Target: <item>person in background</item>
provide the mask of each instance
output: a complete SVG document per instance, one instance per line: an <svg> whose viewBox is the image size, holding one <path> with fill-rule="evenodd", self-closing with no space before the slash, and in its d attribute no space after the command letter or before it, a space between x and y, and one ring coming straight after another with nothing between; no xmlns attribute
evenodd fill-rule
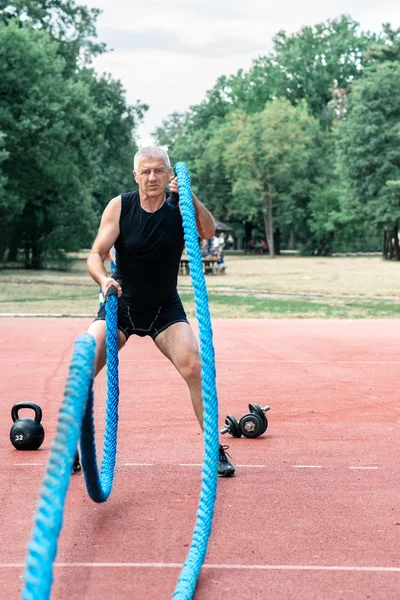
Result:
<svg viewBox="0 0 400 600"><path fill-rule="evenodd" d="M221 231L218 240L220 253L221 252L224 250L226 244L225 241L225 233L222 231Z"/></svg>

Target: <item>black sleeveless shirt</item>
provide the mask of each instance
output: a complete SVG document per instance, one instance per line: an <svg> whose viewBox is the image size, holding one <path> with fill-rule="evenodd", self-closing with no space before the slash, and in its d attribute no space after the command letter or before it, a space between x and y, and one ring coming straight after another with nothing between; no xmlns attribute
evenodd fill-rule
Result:
<svg viewBox="0 0 400 600"><path fill-rule="evenodd" d="M114 245L115 249L115 271L112 277L122 280L123 297L126 302L139 306L158 306L176 290L179 266L184 244L182 220L179 207L169 204L167 194L167 201L154 213L147 212L140 206L139 191L121 194L120 233Z"/></svg>

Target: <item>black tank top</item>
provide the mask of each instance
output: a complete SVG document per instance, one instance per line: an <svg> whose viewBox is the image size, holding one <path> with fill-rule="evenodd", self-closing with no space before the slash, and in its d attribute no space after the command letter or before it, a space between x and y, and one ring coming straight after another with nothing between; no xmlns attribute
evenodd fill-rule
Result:
<svg viewBox="0 0 400 600"><path fill-rule="evenodd" d="M127 301L139 306L158 306L176 290L179 266L184 244L182 220L179 207L172 205L167 201L154 213L147 212L140 206L139 191L121 194L120 234L114 245L116 253L114 278L122 279L123 298Z"/></svg>

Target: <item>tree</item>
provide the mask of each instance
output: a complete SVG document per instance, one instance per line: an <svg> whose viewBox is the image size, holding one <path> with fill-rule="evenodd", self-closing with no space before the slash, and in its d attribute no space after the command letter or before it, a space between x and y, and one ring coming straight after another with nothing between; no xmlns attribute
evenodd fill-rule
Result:
<svg viewBox="0 0 400 600"><path fill-rule="evenodd" d="M227 175L232 184L232 199L229 206L232 215L249 220L261 216L264 222L266 236L271 256L274 257L274 236L275 224L286 232L294 231L304 238L304 228L307 228L307 203L312 189L314 162L317 156L316 146L318 142L319 128L318 122L308 114L305 102L294 108L287 100L276 100L267 104L263 112L248 116L242 111L232 112L218 132L219 146L215 140L214 145L215 152L220 153L225 164Z"/></svg>
<svg viewBox="0 0 400 600"><path fill-rule="evenodd" d="M24 248L27 266L40 268L47 253L58 249L69 250L81 248L94 228L93 191L99 171L99 158L97 150L102 145L102 132L98 125L102 120L102 108L94 104L87 83L64 78L65 60L57 55L58 45L46 34L11 22L8 26L0 25L0 128L5 134L5 148L9 156L1 163L7 180L3 197L1 221L10 224L9 230L20 247Z"/></svg>
<svg viewBox="0 0 400 600"><path fill-rule="evenodd" d="M102 133L102 141L101 146L97 148L99 163L99 171L94 192L96 204L96 212L98 217L110 199L122 192L132 188L133 180L133 158L138 148L135 139L136 129L148 106L138 101L134 106L127 106L124 89L119 81L114 80L109 76L98 77L93 70L86 69L82 73L83 80L88 84L94 105L102 108L99 112L98 126Z"/></svg>
<svg viewBox="0 0 400 600"><path fill-rule="evenodd" d="M354 83L349 100L348 116L341 121L340 133L341 166L344 176L348 179L358 223L369 222L371 232L385 229L392 230L400 215L400 199L397 187L390 183L400 180L400 107L399 103L400 91L400 66L398 62L388 61L375 65L366 72L362 80Z"/></svg>
<svg viewBox="0 0 400 600"><path fill-rule="evenodd" d="M77 5L74 0L0 0L0 21L7 25L12 21L17 21L21 27L27 25L46 32L56 41L59 42L58 51L66 60L65 66L71 74L79 59L89 63L92 57L105 51L105 45L97 42L96 21L101 11L97 9L90 9L83 5Z"/></svg>
<svg viewBox="0 0 400 600"><path fill-rule="evenodd" d="M325 126L329 127L335 115L330 104L335 89L346 90L354 80L359 79L370 59L369 54L369 47L382 39L373 34L359 31L359 23L347 16L343 16L312 26L303 27L298 33L290 35L281 30L274 38L274 46L272 52L254 60L252 66L247 73L240 69L233 77L221 76L202 102L189 110L186 126L194 130L207 127L211 119L223 119L228 112L240 108L249 114L262 111L267 102L277 98L287 98L294 106L305 99L311 114L320 119Z"/></svg>
<svg viewBox="0 0 400 600"><path fill-rule="evenodd" d="M377 39L374 34L359 32L359 23L347 16L342 16L337 19L330 19L325 23L318 24L313 27L303 27L299 33L289 36L284 32L279 32L274 41L274 58L283 76L281 93L286 90L285 96L295 105L301 98L306 100L311 114L330 124L333 117L327 107L332 98L332 93L335 88L342 89L346 88L355 80L360 78L367 62L367 51L370 44Z"/></svg>
<svg viewBox="0 0 400 600"><path fill-rule="evenodd" d="M137 149L134 137L137 125L148 107L140 102L128 107L122 85L108 76L99 77L89 65L91 58L106 47L96 41L95 22L100 11L77 5L74 0L15 0L11 2L0 0L0 129L4 132L6 157L2 165L7 180L0 204L0 218L9 225L0 249L0 260L8 249L9 260L16 258L18 248L24 248L27 266L41 267L50 254L58 253L61 258L67 250L89 245L95 233L99 215L110 198L132 185L132 158Z"/></svg>
<svg viewBox="0 0 400 600"><path fill-rule="evenodd" d="M1 165L9 156L8 152L4 148L4 135L0 130L0 220L3 216L2 223L2 228L4 231L0 239L0 262L3 256L6 249L6 229L8 224L5 217L8 211L8 205L5 194L5 187L7 179L3 172Z"/></svg>
<svg viewBox="0 0 400 600"><path fill-rule="evenodd" d="M186 122L186 116L182 113L173 112L169 117L163 120L161 125L152 133L158 146L166 146L167 148L172 150L174 146L182 135L184 131Z"/></svg>
<svg viewBox="0 0 400 600"><path fill-rule="evenodd" d="M394 30L389 23L383 25L383 34L378 44L374 45L369 49L368 58L371 61L380 63L385 61L398 62L400 61L400 28Z"/></svg>

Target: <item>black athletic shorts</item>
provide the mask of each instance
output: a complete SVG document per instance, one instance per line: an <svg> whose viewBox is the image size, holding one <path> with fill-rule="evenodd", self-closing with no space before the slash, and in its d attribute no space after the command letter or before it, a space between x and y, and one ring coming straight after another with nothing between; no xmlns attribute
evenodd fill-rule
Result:
<svg viewBox="0 0 400 600"><path fill-rule="evenodd" d="M177 290L160 305L155 307L139 307L126 301L123 295L118 299L118 327L125 335L127 339L134 334L143 337L150 335L154 341L158 334L165 330L171 325L178 322L188 322L181 300ZM99 310L95 320L105 320L105 304L103 304Z"/></svg>

